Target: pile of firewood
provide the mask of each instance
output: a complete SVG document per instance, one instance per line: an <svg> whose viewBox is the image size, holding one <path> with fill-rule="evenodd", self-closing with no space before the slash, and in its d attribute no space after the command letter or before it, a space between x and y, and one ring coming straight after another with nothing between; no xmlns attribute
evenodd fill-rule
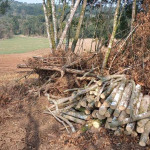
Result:
<svg viewBox="0 0 150 150"><path fill-rule="evenodd" d="M96 127L100 127L97 121L98 119L105 123L105 128L112 129L110 130L115 130L114 134L119 135L123 133L129 135L134 136L138 136L138 132L141 134L139 143L141 146L145 146L149 140L150 126L150 96L141 94L141 85L136 85L134 81L126 79L125 75L111 75L109 76L96 78L96 77L91 80L91 77L78 77L79 80L89 80L90 82L86 87L82 88L68 89L67 91L73 92L71 93L73 94L69 97L58 99L52 99L50 94L46 94L50 103L53 104L44 112L52 115L60 122L65 126L68 132L67 124L71 128L72 132L76 132L72 122L78 123L83 125L88 124L89 120L97 120L93 121L93 125Z"/></svg>
<svg viewBox="0 0 150 150"><path fill-rule="evenodd" d="M45 93L51 105L45 112L54 116L59 122L63 124L69 133L68 126L69 126L72 132L76 131L72 123L73 122L87 126L92 126L99 128L101 123L104 123L105 128L113 130L115 135L121 135L122 133L133 136L138 136L138 134L141 134L139 145L145 146L149 140L150 126L150 96L141 94L141 85L136 85L133 80L128 80L125 75L111 75L103 77L96 70L98 65L94 65L94 68L92 62L89 67L89 62L93 59L94 55L86 59L78 58L72 54L72 59L68 63L67 59L71 58L69 53L69 55L61 57L62 55L55 57L50 56L46 57L35 57L29 61L26 65L18 65L19 68L29 68L39 75L39 77L46 80L46 82L36 90L36 95L40 95L41 92ZM64 92L72 94L71 96L63 98L58 98L58 96L54 95L50 92L51 88L58 88L54 85L59 79L63 80L63 77L67 77L67 75L71 76L74 83L75 83L77 88L72 87ZM82 82L86 81L87 84L84 88ZM50 83L54 83L52 87Z"/></svg>

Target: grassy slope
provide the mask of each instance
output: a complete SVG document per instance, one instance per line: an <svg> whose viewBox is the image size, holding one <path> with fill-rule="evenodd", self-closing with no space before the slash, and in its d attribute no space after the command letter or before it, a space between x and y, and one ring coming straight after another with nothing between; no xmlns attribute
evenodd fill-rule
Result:
<svg viewBox="0 0 150 150"><path fill-rule="evenodd" d="M48 48L49 47L48 40L46 38L38 37L39 38L35 37L25 37L15 36L15 37L11 39L1 40L0 41L0 54L6 54L23 53L28 52L44 48Z"/></svg>

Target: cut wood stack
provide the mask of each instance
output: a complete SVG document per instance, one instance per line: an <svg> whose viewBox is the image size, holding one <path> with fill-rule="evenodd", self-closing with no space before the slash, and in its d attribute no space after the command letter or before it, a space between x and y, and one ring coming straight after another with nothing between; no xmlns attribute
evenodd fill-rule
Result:
<svg viewBox="0 0 150 150"><path fill-rule="evenodd" d="M132 137L138 136L139 132L141 135L139 144L142 146L145 146L149 139L150 127L150 95L143 95L141 92L141 85L135 85L134 81L127 80L124 75L111 75L113 76L101 77L101 80L95 80L92 85L88 86L83 89L75 90L70 97L60 99L56 100L49 98L48 94L47 94L49 101L55 103L45 112L52 114L55 118L63 121L71 127L72 131L74 131L74 127L73 129L71 124L70 126L70 121L81 124L86 124L90 119L94 119L103 120L105 123L105 128L112 129L110 130L115 130L115 135L119 135L123 133L129 135L134 136Z"/></svg>

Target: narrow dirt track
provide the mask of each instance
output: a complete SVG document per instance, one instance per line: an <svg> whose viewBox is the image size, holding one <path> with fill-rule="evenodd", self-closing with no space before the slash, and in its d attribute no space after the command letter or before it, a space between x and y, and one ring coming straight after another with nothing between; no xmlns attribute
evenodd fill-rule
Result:
<svg viewBox="0 0 150 150"><path fill-rule="evenodd" d="M33 56L40 56L45 55L49 53L49 49L41 49L43 50L38 50L27 53L16 54L12 54L0 55L0 73L1 75L14 72L14 73L19 71L21 71L17 69L17 64L22 63L22 61L27 59Z"/></svg>
<svg viewBox="0 0 150 150"><path fill-rule="evenodd" d="M6 81L9 81L16 80L25 74L26 69L19 69L18 70L17 65L23 63L23 61L29 59L27 58L32 58L32 56L41 56L45 55L49 53L49 49L40 49L42 50L38 50L26 53L16 54L10 54L0 55L0 85L3 84L5 84Z"/></svg>

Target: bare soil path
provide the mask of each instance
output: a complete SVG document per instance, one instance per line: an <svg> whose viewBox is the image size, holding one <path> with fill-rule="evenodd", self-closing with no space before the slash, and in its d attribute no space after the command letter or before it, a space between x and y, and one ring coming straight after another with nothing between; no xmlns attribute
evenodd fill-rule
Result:
<svg viewBox="0 0 150 150"><path fill-rule="evenodd" d="M17 54L10 54L0 55L0 84L6 81L6 80L8 81L16 79L21 75L23 74L25 70L21 69L19 69L17 68L17 64L19 64L23 63L23 60L27 60L27 59L32 57L33 56L40 56L45 55L49 53L49 49L43 49L41 50L37 50L32 52Z"/></svg>
<svg viewBox="0 0 150 150"><path fill-rule="evenodd" d="M22 61L27 59L33 56L41 56L47 54L48 54L49 50L50 49L41 49L43 50L39 50L31 52L18 54L10 54L0 55L0 74L6 74L12 72L10 73L14 72L14 73L18 72L18 70L16 66L18 65L16 64L22 63Z"/></svg>

